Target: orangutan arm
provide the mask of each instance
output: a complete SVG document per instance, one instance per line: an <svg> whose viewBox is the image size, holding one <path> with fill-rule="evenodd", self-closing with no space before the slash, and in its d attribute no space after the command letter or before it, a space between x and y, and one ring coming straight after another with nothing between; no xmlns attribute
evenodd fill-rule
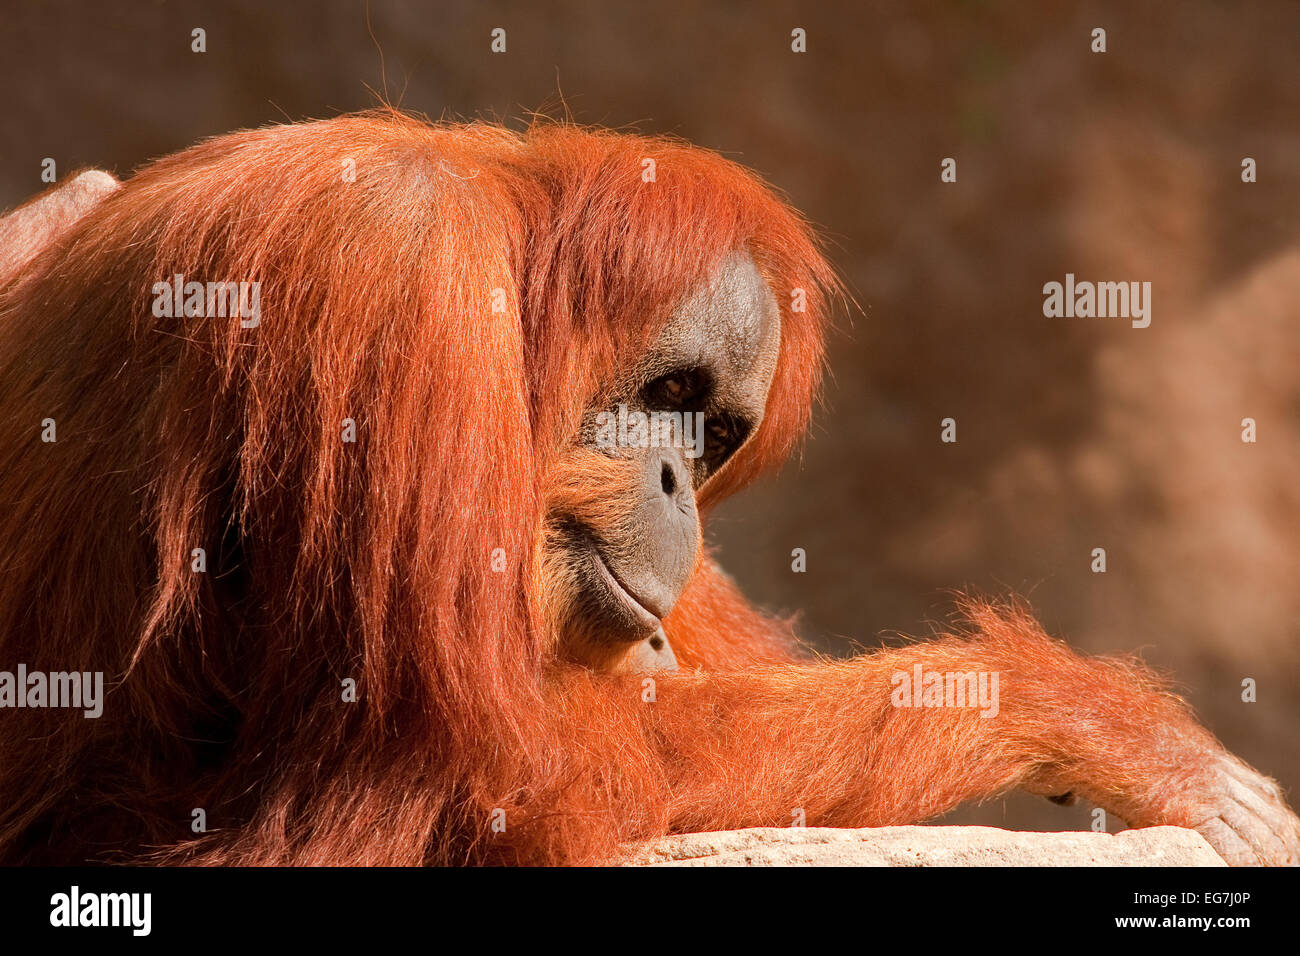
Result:
<svg viewBox="0 0 1300 956"><path fill-rule="evenodd" d="M1197 828L1230 863L1295 862L1300 856L1300 828L1273 784L1228 754L1148 672L1128 662L1082 657L1046 637L1027 615L974 608L974 635L933 641L840 662L764 666L720 674L689 672L655 675L630 704L635 689L619 682L625 730L650 749L662 776L662 821L673 833L792 824L799 810L806 825L874 826L920 822L968 801L991 797L1017 786L1045 796L1076 792L1135 826L1170 824ZM997 673L997 706L895 706L896 674L913 678L917 664L923 673ZM625 752L634 742L619 738L620 721L606 704L587 711L604 715L600 740ZM633 816L640 818L660 796L646 793Z"/></svg>

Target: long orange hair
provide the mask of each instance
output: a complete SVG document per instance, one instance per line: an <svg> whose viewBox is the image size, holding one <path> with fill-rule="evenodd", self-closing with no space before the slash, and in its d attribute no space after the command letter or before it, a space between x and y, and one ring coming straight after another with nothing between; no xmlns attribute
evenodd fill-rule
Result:
<svg viewBox="0 0 1300 956"><path fill-rule="evenodd" d="M488 124L432 125L391 110L221 136L146 166L0 288L0 666L105 672L109 692L101 719L55 710L8 711L0 735L0 861L150 860L220 863L386 863L591 860L666 827L668 791L650 749L574 745L566 729L573 714L609 708L611 681L555 661L547 644L537 548L546 478L596 389L642 349L676 304L734 250L749 251L783 307L782 350L763 426L704 492L706 508L788 454L805 430L822 363L822 332L833 279L805 222L753 174L713 153L671 140L542 123L521 134ZM732 658L779 653L781 627L761 619L707 566L668 624L688 667L710 630ZM193 281L259 281L261 323L249 329L236 317L155 317L151 289L179 274ZM57 442L40 440L44 420L57 422ZM206 573L191 570L195 548L207 552ZM193 810L205 811L207 831L192 829ZM344 420L355 422L355 443L340 438ZM356 703L343 701L344 681L355 681Z"/></svg>

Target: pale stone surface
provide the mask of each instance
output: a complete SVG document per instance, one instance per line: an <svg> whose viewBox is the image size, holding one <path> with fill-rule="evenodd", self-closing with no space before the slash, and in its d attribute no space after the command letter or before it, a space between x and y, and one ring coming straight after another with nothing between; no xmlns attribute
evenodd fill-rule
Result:
<svg viewBox="0 0 1300 956"><path fill-rule="evenodd" d="M1227 865L1196 831L1174 827L1134 829L1115 834L1087 832L1022 832L975 826L898 826L856 829L812 828L759 828L672 836L631 848L627 865L682 866L756 866L779 865L822 866L1222 866Z"/></svg>

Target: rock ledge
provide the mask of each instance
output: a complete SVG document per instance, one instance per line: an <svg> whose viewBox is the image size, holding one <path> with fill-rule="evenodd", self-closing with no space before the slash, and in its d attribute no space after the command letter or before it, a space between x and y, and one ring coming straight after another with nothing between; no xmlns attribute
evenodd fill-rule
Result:
<svg viewBox="0 0 1300 956"><path fill-rule="evenodd" d="M1086 832L1022 832L975 826L899 826L855 829L817 828L758 828L671 836L630 848L626 865L654 866L1221 866L1225 863L1196 831L1174 827L1135 828L1117 834Z"/></svg>

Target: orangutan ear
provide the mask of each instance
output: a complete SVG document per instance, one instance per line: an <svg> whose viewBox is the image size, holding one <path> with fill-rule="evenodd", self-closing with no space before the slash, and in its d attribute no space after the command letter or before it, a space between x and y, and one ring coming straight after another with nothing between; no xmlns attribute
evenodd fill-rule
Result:
<svg viewBox="0 0 1300 956"><path fill-rule="evenodd" d="M0 219L0 277L8 275L29 261L106 197L121 188L121 182L103 170L85 170L61 185L56 186Z"/></svg>

